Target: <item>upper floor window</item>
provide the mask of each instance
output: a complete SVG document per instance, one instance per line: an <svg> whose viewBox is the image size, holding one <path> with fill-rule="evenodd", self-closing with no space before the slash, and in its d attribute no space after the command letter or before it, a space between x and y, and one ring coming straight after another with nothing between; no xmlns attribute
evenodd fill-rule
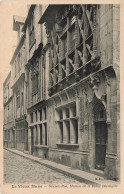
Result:
<svg viewBox="0 0 124 194"><path fill-rule="evenodd" d="M97 6L92 4L87 4L83 5L72 5L64 7L64 6L59 15L57 25L60 27L59 34L56 28L56 23L55 23L51 26L50 27L48 22L47 26L48 25L49 32L49 36L51 39L50 55L49 82L49 87L52 92L50 94L59 90L56 90L57 87L52 87L55 85L59 82L64 81L66 76L69 76L70 82L72 81L71 76L76 80L77 79L74 75L73 73L78 69L78 74L83 68L84 72L85 72L85 65L91 62L97 55L96 51L97 49L97 43L98 45L96 30L97 32L97 17L98 19L97 10ZM83 74L87 75L89 73L87 72L85 73ZM80 73L79 77L83 77Z"/></svg>
<svg viewBox="0 0 124 194"><path fill-rule="evenodd" d="M9 83L8 86L8 92L7 90L8 96L8 100L9 98Z"/></svg>
<svg viewBox="0 0 124 194"><path fill-rule="evenodd" d="M16 98L17 104L17 108L20 108L20 94L21 93L17 92L17 97Z"/></svg>
<svg viewBox="0 0 124 194"><path fill-rule="evenodd" d="M21 104L23 107L24 102L23 91L21 94Z"/></svg>
<svg viewBox="0 0 124 194"><path fill-rule="evenodd" d="M20 51L17 57L17 73L19 73L21 69L21 53Z"/></svg>
<svg viewBox="0 0 124 194"><path fill-rule="evenodd" d="M35 40L35 36L34 25L34 14L32 11L32 14L29 25L29 50L31 48Z"/></svg>
<svg viewBox="0 0 124 194"><path fill-rule="evenodd" d="M32 74L32 94L36 94L38 91L38 72L36 72Z"/></svg>

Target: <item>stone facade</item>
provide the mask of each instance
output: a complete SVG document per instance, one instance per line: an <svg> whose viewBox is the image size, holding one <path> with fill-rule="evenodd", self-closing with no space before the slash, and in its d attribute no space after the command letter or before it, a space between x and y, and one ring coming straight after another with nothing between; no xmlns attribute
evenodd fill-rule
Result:
<svg viewBox="0 0 124 194"><path fill-rule="evenodd" d="M4 113L4 117L3 134L3 146L9 148L13 148L15 145L14 136L15 132L13 126L13 112L12 114L13 106L13 93L11 87L12 82L11 81L11 72L10 72L7 77L4 83L3 84L3 97Z"/></svg>
<svg viewBox="0 0 124 194"><path fill-rule="evenodd" d="M14 105L15 132L23 128L24 130L23 142L18 143L15 139L17 149L28 150L30 154L43 158L67 165L71 167L94 173L101 174L109 179L117 180L120 176L119 168L120 164L120 135L119 118L120 112L119 108L120 104L119 97L119 35L120 35L119 26L120 21L119 14L119 5L99 5L31 5L28 10L28 15L21 30L22 36L17 47L19 50L25 48L21 71L18 80L13 82L13 95L15 104L17 88L24 96L24 105L19 110ZM14 65L15 53L12 62L12 69L15 69Z"/></svg>

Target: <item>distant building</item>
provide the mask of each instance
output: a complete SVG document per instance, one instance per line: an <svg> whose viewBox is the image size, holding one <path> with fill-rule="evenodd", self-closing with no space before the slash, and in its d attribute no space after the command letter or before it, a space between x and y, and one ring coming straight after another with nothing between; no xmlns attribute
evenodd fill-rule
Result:
<svg viewBox="0 0 124 194"><path fill-rule="evenodd" d="M13 30L17 31L18 43L12 58L10 63L11 65L12 82L13 98L13 104L14 102L13 111L13 115L15 134L15 148L19 149L20 150L27 150L28 148L27 142L28 136L27 126L26 115L26 91L25 72L25 67L27 55L26 54L26 42L25 35L26 34L22 33L22 28L24 24L25 18L14 16L13 19Z"/></svg>
<svg viewBox="0 0 124 194"><path fill-rule="evenodd" d="M12 87L13 91L14 109L13 111L15 135L15 147L20 150L28 150L30 154L72 167L93 173L102 175L107 178L115 180L119 179L120 175L119 169L120 165L120 129L119 124L120 106L119 73L120 53L119 49L120 31L120 26L119 5L108 4L102 5L86 4L88 5L32 5L28 7L28 13L25 22L14 17L13 27L19 34L19 41L11 62L12 66L12 78L13 82Z"/></svg>
<svg viewBox="0 0 124 194"><path fill-rule="evenodd" d="M15 147L15 132L13 126L13 111L12 113L13 107L13 92L11 88L11 72L10 72L7 77L4 83L3 84L3 99L4 113L4 117L3 134L3 146L7 148L11 148Z"/></svg>

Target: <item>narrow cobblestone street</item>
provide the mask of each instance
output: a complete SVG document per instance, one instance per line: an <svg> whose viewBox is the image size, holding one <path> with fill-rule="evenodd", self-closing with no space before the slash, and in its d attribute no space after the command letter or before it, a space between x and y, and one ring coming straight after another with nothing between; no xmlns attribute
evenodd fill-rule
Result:
<svg viewBox="0 0 124 194"><path fill-rule="evenodd" d="M56 171L39 164L15 154L12 153L6 150L4 150L4 183L38 183L42 184L55 183L60 184L58 183L74 184L79 183L79 182L72 178L62 174L63 173L56 172Z"/></svg>

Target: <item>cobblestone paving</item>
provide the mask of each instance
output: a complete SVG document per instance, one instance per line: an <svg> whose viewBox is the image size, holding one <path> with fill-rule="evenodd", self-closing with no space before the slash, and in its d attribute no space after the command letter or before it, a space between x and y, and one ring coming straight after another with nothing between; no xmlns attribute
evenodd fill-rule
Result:
<svg viewBox="0 0 124 194"><path fill-rule="evenodd" d="M27 159L20 156L12 153L6 150L4 150L4 183L39 183L44 184L53 183L62 184L60 183L73 184L78 184L79 182L72 178L62 174L63 173L56 172L56 171L39 164Z"/></svg>

